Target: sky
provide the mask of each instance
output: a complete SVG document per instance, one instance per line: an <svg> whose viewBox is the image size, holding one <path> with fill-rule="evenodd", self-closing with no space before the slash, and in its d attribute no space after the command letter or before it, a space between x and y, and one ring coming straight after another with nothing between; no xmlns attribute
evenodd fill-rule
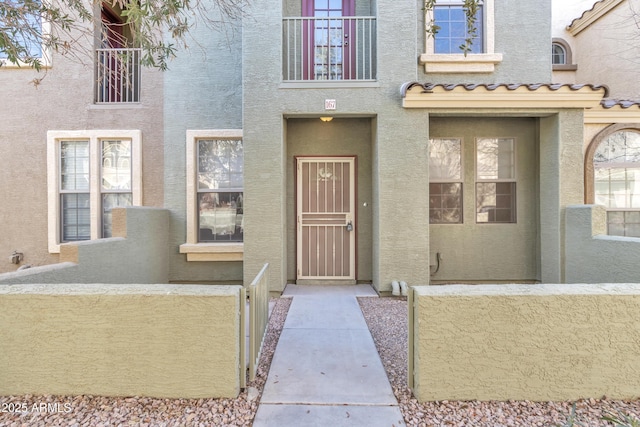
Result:
<svg viewBox="0 0 640 427"><path fill-rule="evenodd" d="M552 32L555 36L563 33L565 28L575 19L581 16L583 12L590 9L599 0L552 0Z"/></svg>

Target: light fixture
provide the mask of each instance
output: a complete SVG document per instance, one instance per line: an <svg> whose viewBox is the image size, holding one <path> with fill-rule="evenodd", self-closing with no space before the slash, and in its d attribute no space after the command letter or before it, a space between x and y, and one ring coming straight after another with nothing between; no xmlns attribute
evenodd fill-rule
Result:
<svg viewBox="0 0 640 427"><path fill-rule="evenodd" d="M329 122L334 118L330 116L323 116L325 117L320 117L320 120L324 122Z"/></svg>

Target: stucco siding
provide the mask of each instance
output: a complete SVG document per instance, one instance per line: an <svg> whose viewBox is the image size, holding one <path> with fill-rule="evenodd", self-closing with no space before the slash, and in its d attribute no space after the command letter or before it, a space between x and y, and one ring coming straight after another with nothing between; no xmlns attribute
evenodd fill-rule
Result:
<svg viewBox="0 0 640 427"><path fill-rule="evenodd" d="M34 267L19 271L0 274L0 284L41 283L166 283L168 275L167 253L166 249L169 212L160 208L130 207L113 209L114 237L110 238L66 244L61 246L60 263Z"/></svg>
<svg viewBox="0 0 640 427"><path fill-rule="evenodd" d="M176 398L236 397L239 391L240 287L225 287L182 285L8 285L0 286L0 337L3 347L0 357L0 395L41 394L67 395L146 396Z"/></svg>
<svg viewBox="0 0 640 427"><path fill-rule="evenodd" d="M164 155L165 167L163 171L165 198L165 207L171 211L169 245L170 281L182 281L216 283L239 283L242 279L242 262L187 262L185 254L179 254L178 247L186 242L186 215L187 197L196 198L196 194L186 194L186 130L242 129L242 55L241 51L242 29L238 22L223 23L216 31L206 25L200 25L189 33L190 49L179 51L177 56L170 64L170 69L164 73L165 96L164 101ZM207 18L215 20L213 15Z"/></svg>
<svg viewBox="0 0 640 427"><path fill-rule="evenodd" d="M539 259L538 246L538 179L539 175L538 158L538 121L531 118L509 118L489 117L483 118L461 117L445 118L431 118L430 138L460 138L462 146L462 222L458 224L431 224L431 264L436 264L436 254L440 252L441 260L439 271L432 276L433 281L455 282L478 281L539 281L538 270ZM476 157L477 138L513 138L515 142L515 184L516 219L514 223L501 224L479 223L477 219L476 184L478 175Z"/></svg>
<svg viewBox="0 0 640 427"><path fill-rule="evenodd" d="M628 379L638 377L640 370L638 358L640 331L637 314L640 309L640 286L636 284L598 284L594 285L458 285L414 288L415 306L414 330L415 348L415 394L420 401L463 400L571 400L604 396L623 399L637 397L640 393L637 383Z"/></svg>
<svg viewBox="0 0 640 427"><path fill-rule="evenodd" d="M587 28L575 36L572 41L574 62L578 65L574 81L608 85L610 91L609 96L615 99L637 99L640 95L640 88L637 83L640 76L637 65L637 59L640 55L640 48L637 43L629 42L637 37L638 29L636 24L637 16L637 8L640 3L636 0L630 0L622 2Z"/></svg>
<svg viewBox="0 0 640 427"><path fill-rule="evenodd" d="M554 115L541 118L540 135L540 237L541 281L545 283L563 283L565 279L565 231L564 209L569 205L583 202L584 189L582 176L583 172L583 112L579 110L566 110Z"/></svg>
<svg viewBox="0 0 640 427"><path fill-rule="evenodd" d="M79 58L69 58L53 53L52 67L40 73L28 68L0 67L0 84L3 100L0 106L2 121L0 128L0 180L6 184L0 191L1 206L0 247L0 273L14 271L18 266L5 261L14 250L24 253L23 264L38 266L56 263L60 257L48 252L47 199L47 130L92 130L96 129L141 130L142 136L143 205L157 207L163 206L163 155L162 118L163 90L161 73L156 70L142 69L140 104L94 105L93 98L95 80L92 46L79 46ZM37 86L31 83L36 78L43 78Z"/></svg>
<svg viewBox="0 0 640 427"><path fill-rule="evenodd" d="M282 11L271 7L266 0L253 2L243 33L243 57L252 59L245 62L243 71L244 107L246 207L245 222L246 232L244 272L245 282L253 277L265 262L271 263L271 290L282 290L292 268L290 258L293 250L283 231L292 227L287 220L287 208L291 202L287 197L286 169L292 154L288 152L285 119L317 118L328 113L324 108L326 98L336 100L336 109L329 112L334 117L347 120L353 117L370 117L372 145L372 201L370 205L372 222L372 279L377 289L390 290L390 282L394 278L423 283L428 280L428 222L426 197L427 173L425 145L428 121L424 112L408 112L402 108L398 89L403 82L416 80L417 76L416 56L418 51L416 25L398 26L398 22L418 22L418 11L415 4L409 1L379 2L370 9L377 14L377 83L362 88L343 81L337 85L315 82L304 88L291 88L282 83L280 57ZM414 206L405 209L408 200L414 200ZM260 22L260 26L253 26L250 22Z"/></svg>
<svg viewBox="0 0 640 427"><path fill-rule="evenodd" d="M550 82L552 73L550 58L551 34L551 1L535 2L530 2L503 0L495 0L495 53L501 53L503 58L492 73L458 73L452 74L424 73L424 67L420 70L421 75L419 80L432 83L519 83ZM424 52L425 35L423 31L419 31L418 36L420 40L422 53ZM418 14L421 18L419 29L423 28L424 20L421 9ZM422 8L422 2L418 2L418 7Z"/></svg>
<svg viewBox="0 0 640 427"><path fill-rule="evenodd" d="M597 283L605 281L615 283L640 282L640 238L613 236L606 235L606 208L596 205L576 205L567 207L566 214L567 231L566 236L566 283Z"/></svg>
<svg viewBox="0 0 640 427"><path fill-rule="evenodd" d="M428 117L425 111L408 111L400 117L382 115L378 117L378 133L377 137L374 193L376 197L374 220L376 233L377 253L374 258L378 270L375 282L377 291L390 292L392 280L405 281L409 284L427 284L429 279L429 268L428 157Z"/></svg>
<svg viewBox="0 0 640 427"><path fill-rule="evenodd" d="M323 155L332 156L356 156L356 198L356 223L357 241L356 280L369 283L372 279L372 177L371 166L372 137L371 118L353 118L343 119L337 118L327 123L315 119L291 119L287 120L287 232L287 279L291 284L296 278L296 208L294 191L296 176L294 165L296 156L302 155L309 156Z"/></svg>

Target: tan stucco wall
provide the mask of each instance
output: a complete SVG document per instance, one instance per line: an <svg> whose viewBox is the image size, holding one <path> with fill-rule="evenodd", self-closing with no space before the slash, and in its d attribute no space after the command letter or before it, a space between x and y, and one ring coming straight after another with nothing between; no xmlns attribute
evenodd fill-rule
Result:
<svg viewBox="0 0 640 427"><path fill-rule="evenodd" d="M37 283L166 283L168 278L167 246L169 222L169 211L164 209L144 207L113 208L113 238L71 243L61 245L60 263L29 268L24 270L0 274L0 284Z"/></svg>
<svg viewBox="0 0 640 427"><path fill-rule="evenodd" d="M0 285L0 340L2 347L0 354L0 395L41 394L77 395L82 394L184 398L235 397L239 393L240 286L152 285L62 285Z"/></svg>
<svg viewBox="0 0 640 427"><path fill-rule="evenodd" d="M566 38L572 45L573 59L578 68L575 73L575 82L580 83L606 84L610 89L609 97L617 99L637 99L640 95L640 88L637 83L640 73L637 66L637 59L640 55L640 45L629 41L635 40L638 34L638 29L635 23L634 12L640 4L637 0L628 0L621 3L574 37L567 33Z"/></svg>
<svg viewBox="0 0 640 427"><path fill-rule="evenodd" d="M294 168L295 156L314 156L318 155L337 156L356 156L357 167L356 186L356 219L357 245L356 277L358 281L372 281L372 162L371 155L372 137L371 118L336 118L327 124L317 118L309 119L289 118L287 122L287 240L287 281L296 280L296 208L294 191L296 176Z"/></svg>
<svg viewBox="0 0 640 427"><path fill-rule="evenodd" d="M94 81L95 83L93 46L77 46L78 57L53 54L51 68L38 73L28 68L0 67L0 84L3 100L0 104L0 181L4 183L0 196L0 237L0 273L14 271L20 266L9 263L9 257L14 250L24 253L23 265L41 266L58 262L58 255L48 253L47 198L47 130L87 130L98 129L141 130L142 136L143 206L163 207L163 147L162 124L163 92L161 71L144 68L142 72L141 85L141 102L137 104L94 105L93 101ZM31 83L34 78L43 78L37 87Z"/></svg>
<svg viewBox="0 0 640 427"><path fill-rule="evenodd" d="M413 288L415 301L414 324L415 395L421 401L450 400L571 400L591 397L634 398L640 395L640 385L628 379L640 376L640 323L637 314L640 310L640 284L610 284L582 285L469 285L425 286Z"/></svg>

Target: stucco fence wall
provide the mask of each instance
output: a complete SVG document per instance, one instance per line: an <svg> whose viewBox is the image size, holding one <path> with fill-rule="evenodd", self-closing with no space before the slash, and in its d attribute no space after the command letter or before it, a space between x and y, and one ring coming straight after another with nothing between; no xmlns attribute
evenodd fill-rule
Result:
<svg viewBox="0 0 640 427"><path fill-rule="evenodd" d="M41 394L68 395L87 394L113 396L144 396L177 398L237 397L240 387L240 376L246 372L240 366L240 341L245 337L241 330L241 286L173 285L75 284L35 285L0 285L0 395Z"/></svg>
<svg viewBox="0 0 640 427"><path fill-rule="evenodd" d="M570 283L640 283L640 238L613 236L606 235L606 208L596 205L576 205L567 207L566 212L565 274L565 282Z"/></svg>
<svg viewBox="0 0 640 427"><path fill-rule="evenodd" d="M410 320L411 355L414 372L412 388L419 401L454 400L570 400L589 397L636 398L640 395L640 385L631 379L640 377L640 284L571 284L567 285L458 285L413 287L413 310Z"/></svg>
<svg viewBox="0 0 640 427"><path fill-rule="evenodd" d="M95 240L69 243L60 246L60 263L34 267L0 275L0 284L55 283L168 283L168 245L169 211L165 209L145 207L128 207L126 208L114 208L112 217L113 237Z"/></svg>
<svg viewBox="0 0 640 427"><path fill-rule="evenodd" d="M169 210L143 207L113 209L113 238L61 245L60 264L45 265L0 275L0 395L23 394L81 394L194 398L207 397L236 397L240 387L240 375L241 315L244 309L240 286L168 285L168 244Z"/></svg>

